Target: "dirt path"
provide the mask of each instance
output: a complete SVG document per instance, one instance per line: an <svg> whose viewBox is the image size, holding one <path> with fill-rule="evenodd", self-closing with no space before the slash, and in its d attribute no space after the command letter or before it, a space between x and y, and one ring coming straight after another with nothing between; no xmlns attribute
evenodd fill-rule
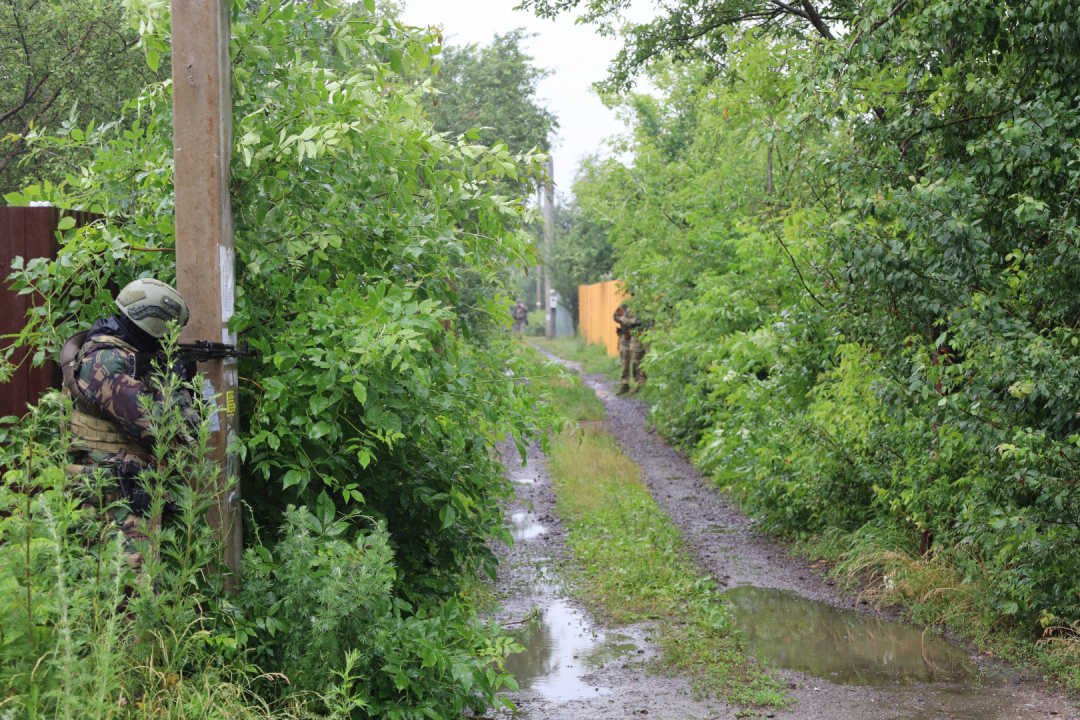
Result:
<svg viewBox="0 0 1080 720"><path fill-rule="evenodd" d="M576 363L566 362L594 390L607 408L607 428L641 469L645 483L665 511L683 530L688 548L699 565L730 589L755 587L789 592L784 598L805 598L827 604L804 602L799 606L813 607L815 620L886 628L871 618L889 619L814 574L801 559L790 557L784 547L752 532L747 521L714 487L704 481L687 460L646 427L647 406L636 399L615 397L614 388L603 376L584 374ZM1044 717L1075 717L1078 711L1062 695L1049 691L1038 680L996 664L968 650L948 649L963 656L968 667L978 666L979 676L970 678L967 685L917 681L880 687L839 684L795 670L780 670L798 703L789 709L765 711L766 717L886 720L956 718L987 720ZM723 718L750 717L738 708L694 702L684 683L646 673L620 662L581 676L607 688L611 694L586 701L563 702L537 693L522 704L542 711L528 716L536 718L646 717L677 718ZM565 562L565 550L553 511L554 499L543 475L543 457L532 450L525 472L539 480L520 489L521 508L529 502L548 527L550 535L540 544L519 543L508 560L531 558L530 551L544 556L542 563ZM807 616L784 606L766 621L773 626L761 630L787 638L808 635ZM551 596L544 593L512 593L505 606L519 613L527 606ZM649 658L656 650L644 641L647 628L617 629L646 652L634 658ZM833 654L836 648L802 644L808 655ZM821 666L821 658L807 658L806 669ZM825 677L847 677L838 665L839 672L817 673ZM584 632L601 632L584 617ZM793 667L802 667L799 657L793 657ZM853 676L847 682L864 682ZM563 361L545 352L551 360Z"/></svg>
<svg viewBox="0 0 1080 720"><path fill-rule="evenodd" d="M527 464L523 469L516 449L509 443L502 447L504 465L516 487L516 501L507 508L506 521L513 524L514 548L498 547L500 564L495 589L503 609L497 618L504 623L518 622L535 609L540 617L531 624L525 653L511 656L507 666L520 680L523 691L507 695L517 705L520 717L536 720L572 720L580 718L712 718L725 710L715 702L695 702L685 680L650 675L645 667L657 654L656 646L647 640L649 628L643 625L626 626L611 630L598 626L585 610L572 599L569 587L575 572L564 541L564 532L554 512L555 499L545 466L545 457L535 444L528 449Z"/></svg>

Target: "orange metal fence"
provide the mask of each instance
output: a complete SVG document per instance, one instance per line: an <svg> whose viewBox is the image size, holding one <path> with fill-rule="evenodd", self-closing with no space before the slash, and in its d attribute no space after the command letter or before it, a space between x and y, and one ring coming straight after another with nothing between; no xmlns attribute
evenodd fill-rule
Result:
<svg viewBox="0 0 1080 720"><path fill-rule="evenodd" d="M618 338L613 317L615 310L625 298L622 289L622 281L615 280L588 285L579 285L579 331L589 344L602 343L606 346L607 356L613 357L618 355Z"/></svg>

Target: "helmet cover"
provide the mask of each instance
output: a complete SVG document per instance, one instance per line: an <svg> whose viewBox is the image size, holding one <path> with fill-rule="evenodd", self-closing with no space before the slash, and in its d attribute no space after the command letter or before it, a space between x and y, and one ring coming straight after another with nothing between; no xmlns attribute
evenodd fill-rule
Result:
<svg viewBox="0 0 1080 720"><path fill-rule="evenodd" d="M187 324L189 317L189 309L182 297L174 288L167 284L152 278L136 279L125 286L116 299L116 305L122 313L139 327L154 337L160 339L167 333L167 322L176 321L181 328Z"/></svg>

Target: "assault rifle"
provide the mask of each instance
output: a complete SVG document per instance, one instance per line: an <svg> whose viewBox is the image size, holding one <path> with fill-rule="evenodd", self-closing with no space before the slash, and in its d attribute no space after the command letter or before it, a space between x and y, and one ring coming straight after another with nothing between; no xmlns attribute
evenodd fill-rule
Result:
<svg viewBox="0 0 1080 720"><path fill-rule="evenodd" d="M242 346L209 341L197 341L193 343L179 343L170 356L163 352L153 353L135 353L130 356L128 374L134 377L142 377L153 369L155 362L161 367L170 367L171 371L187 381L193 380L197 372L196 364L228 358L255 357L259 355L258 351L250 349L246 339Z"/></svg>

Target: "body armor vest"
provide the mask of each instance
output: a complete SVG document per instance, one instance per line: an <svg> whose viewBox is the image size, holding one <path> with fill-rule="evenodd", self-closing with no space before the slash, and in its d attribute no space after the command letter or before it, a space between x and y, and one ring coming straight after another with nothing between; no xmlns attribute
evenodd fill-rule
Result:
<svg viewBox="0 0 1080 720"><path fill-rule="evenodd" d="M60 358L63 375L63 396L72 399L73 405L68 425L70 435L68 452L97 452L118 455L144 455L145 451L118 425L106 417L82 392L78 385L77 374L83 358L88 352L107 347L114 347L126 352L135 352L134 348L117 338L99 335L89 347L85 346L86 332L81 332L68 339L62 349Z"/></svg>

